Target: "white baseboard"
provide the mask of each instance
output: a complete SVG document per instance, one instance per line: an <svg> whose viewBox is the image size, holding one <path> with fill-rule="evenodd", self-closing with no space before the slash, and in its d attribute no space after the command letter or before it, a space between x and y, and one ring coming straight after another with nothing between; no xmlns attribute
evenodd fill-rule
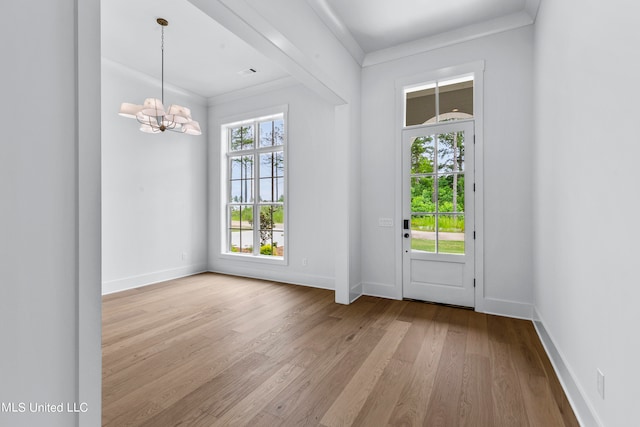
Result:
<svg viewBox="0 0 640 427"><path fill-rule="evenodd" d="M208 271L218 273L244 277L258 279L274 281L284 283L306 286L330 290L334 290L335 286L335 281L333 277L329 277L286 271L279 271L264 269L258 270L228 265L226 266L218 266L214 268L209 268Z"/></svg>
<svg viewBox="0 0 640 427"><path fill-rule="evenodd" d="M195 264L188 266L165 270L108 281L102 283L102 295L105 295L126 290L144 286L160 282L174 279L208 271L206 264Z"/></svg>
<svg viewBox="0 0 640 427"><path fill-rule="evenodd" d="M372 282L366 283L366 282L362 284L362 291L364 295L392 299L397 300L401 300L402 298L401 292L399 292L397 287L393 284L374 283Z"/></svg>
<svg viewBox="0 0 640 427"><path fill-rule="evenodd" d="M493 314L508 317L530 320L533 318L533 306L530 304L511 301L488 298L485 298L480 304L476 304L477 311L488 314Z"/></svg>
<svg viewBox="0 0 640 427"><path fill-rule="evenodd" d="M362 283L357 283L359 284L352 285L350 289L349 300L351 304L361 296L363 295L363 287Z"/></svg>
<svg viewBox="0 0 640 427"><path fill-rule="evenodd" d="M603 425L595 414L579 385L576 381L571 369L565 362L565 359L554 343L536 309L533 323L552 365L579 423L583 427L600 427Z"/></svg>

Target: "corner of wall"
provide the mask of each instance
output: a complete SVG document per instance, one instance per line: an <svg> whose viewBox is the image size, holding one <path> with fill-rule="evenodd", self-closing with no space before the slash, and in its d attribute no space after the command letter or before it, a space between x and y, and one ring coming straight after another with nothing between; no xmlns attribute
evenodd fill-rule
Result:
<svg viewBox="0 0 640 427"><path fill-rule="evenodd" d="M482 313L491 314L508 317L529 320L533 319L533 307L531 304L505 300L489 298L484 298L480 303L476 304L476 308Z"/></svg>
<svg viewBox="0 0 640 427"><path fill-rule="evenodd" d="M102 295L110 294L144 286L188 276L204 272L209 271L208 267L206 263L198 264L147 273L139 275L121 278L114 280L103 282L102 287Z"/></svg>
<svg viewBox="0 0 640 427"><path fill-rule="evenodd" d="M362 283L358 283L356 284L351 286L350 290L349 299L350 303L352 303L362 296L363 294L363 287Z"/></svg>
<svg viewBox="0 0 640 427"><path fill-rule="evenodd" d="M550 360L556 374L578 421L581 426L602 426L602 424L589 404L584 392L575 380L576 376L573 373L570 367L565 361L566 359L555 345L553 340L548 332L542 319L536 308L533 306L533 322L537 333Z"/></svg>

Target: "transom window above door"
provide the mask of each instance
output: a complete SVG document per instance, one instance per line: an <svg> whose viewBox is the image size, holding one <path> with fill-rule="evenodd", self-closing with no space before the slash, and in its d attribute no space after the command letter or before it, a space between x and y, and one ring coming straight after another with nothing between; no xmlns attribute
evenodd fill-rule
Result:
<svg viewBox="0 0 640 427"><path fill-rule="evenodd" d="M449 78L445 80L439 80L405 89L405 117L404 126L410 126L473 118L474 114L473 107L473 92L474 81L473 74L454 78Z"/></svg>

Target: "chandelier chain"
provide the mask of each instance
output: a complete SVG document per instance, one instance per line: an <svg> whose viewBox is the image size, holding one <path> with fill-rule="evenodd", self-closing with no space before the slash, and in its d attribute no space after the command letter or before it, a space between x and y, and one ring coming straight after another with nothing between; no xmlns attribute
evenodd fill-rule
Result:
<svg viewBox="0 0 640 427"><path fill-rule="evenodd" d="M164 105L164 26L161 25L161 100Z"/></svg>

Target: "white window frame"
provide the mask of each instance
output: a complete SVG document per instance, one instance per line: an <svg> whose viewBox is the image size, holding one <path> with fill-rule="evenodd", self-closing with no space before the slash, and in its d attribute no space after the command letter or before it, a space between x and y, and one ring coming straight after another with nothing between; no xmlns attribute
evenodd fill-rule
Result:
<svg viewBox="0 0 640 427"><path fill-rule="evenodd" d="M252 262L288 265L290 247L288 243L289 218L288 165L288 106L284 105L226 118L221 126L220 189L220 204L221 258ZM268 202L259 202L259 191L260 177L259 166L254 167L253 176L253 189L254 201L242 204L253 206L254 211L253 226L253 253L247 253L232 252L229 250L231 235L228 228L229 220L229 196L231 192L229 158L236 156L240 153L251 153L257 160L260 154L277 151L283 151L284 194L285 198L283 203L284 221L284 255L280 257L260 254L260 241L259 218L260 206L273 204ZM282 144L274 147L259 147L259 122L282 118L284 135ZM231 129L249 125L254 126L254 145L253 149L242 151L230 151L230 135Z"/></svg>

